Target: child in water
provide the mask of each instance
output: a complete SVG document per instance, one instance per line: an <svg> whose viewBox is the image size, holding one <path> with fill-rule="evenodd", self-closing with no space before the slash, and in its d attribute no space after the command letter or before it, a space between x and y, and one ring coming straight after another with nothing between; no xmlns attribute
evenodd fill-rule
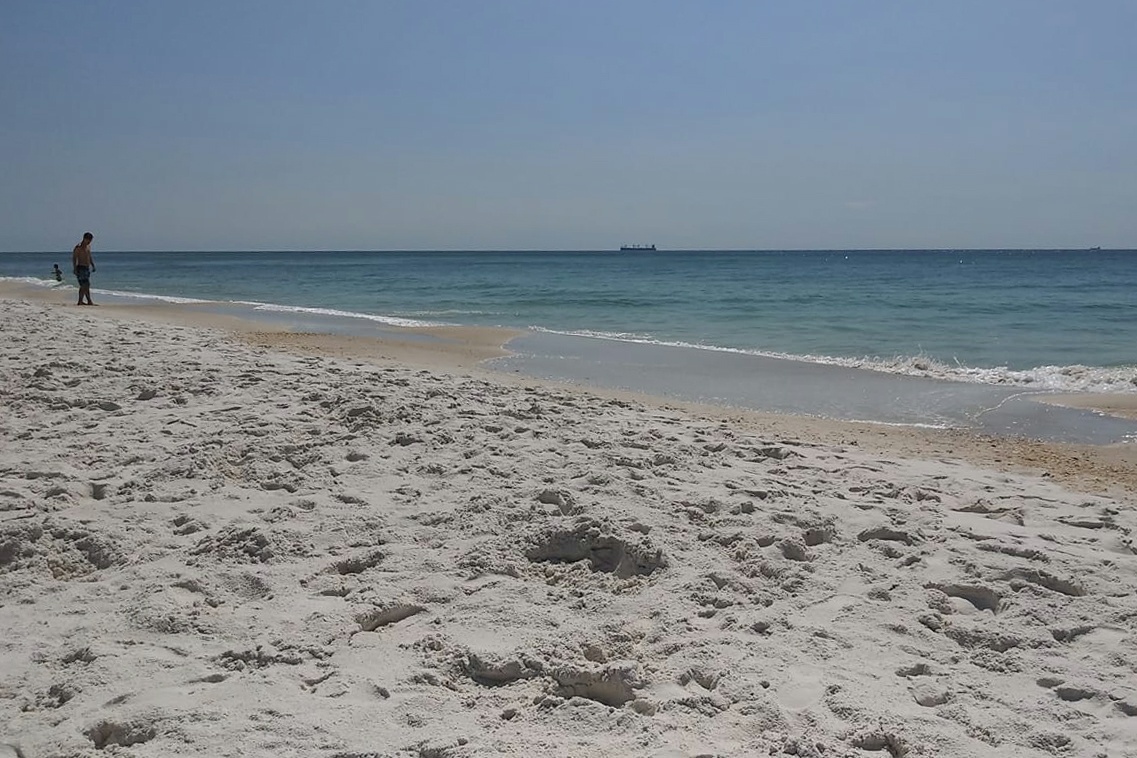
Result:
<svg viewBox="0 0 1137 758"><path fill-rule="evenodd" d="M63 275L61 269L56 262L53 267L52 275L57 282L61 282L63 279Z"/></svg>

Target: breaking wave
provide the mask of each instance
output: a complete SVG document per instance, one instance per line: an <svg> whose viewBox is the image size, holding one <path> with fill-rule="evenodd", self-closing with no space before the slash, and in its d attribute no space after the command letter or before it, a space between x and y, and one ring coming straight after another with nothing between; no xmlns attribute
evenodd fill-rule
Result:
<svg viewBox="0 0 1137 758"><path fill-rule="evenodd" d="M1060 392L1137 393L1137 365L1106 367L1077 365L1059 366L1042 366L1026 369L1013 369L1006 367L976 367L947 363L925 355L858 358L796 354L715 346L677 341L667 341L636 334L587 331L560 331L531 326L534 331L619 341L750 355L838 366L887 373L943 380L1029 388L1037 391Z"/></svg>

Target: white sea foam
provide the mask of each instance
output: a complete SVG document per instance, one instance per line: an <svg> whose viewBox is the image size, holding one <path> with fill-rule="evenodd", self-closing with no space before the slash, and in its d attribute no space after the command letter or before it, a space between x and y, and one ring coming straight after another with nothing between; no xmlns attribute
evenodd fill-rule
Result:
<svg viewBox="0 0 1137 758"><path fill-rule="evenodd" d="M146 293L130 292L93 288L92 293L134 299L160 301L175 304L202 304L247 306L256 311L309 314L317 316L358 319L400 327L427 327L452 326L456 324L433 321L429 321L324 308L293 306L253 301L221 301ZM48 288L59 286L59 282L31 277L0 277L0 281L15 282Z"/></svg>
<svg viewBox="0 0 1137 758"><path fill-rule="evenodd" d="M634 343L686 348L807 362L934 379L1006 386L1025 387L1038 391L1058 392L1137 393L1137 366L1097 367L1079 365L1061 366L1043 366L1025 369L971 367L960 364L948 364L926 356L866 357L855 358L786 353L714 346L678 341L666 341L635 334L588 331L560 331L535 327L529 327L534 331Z"/></svg>
<svg viewBox="0 0 1137 758"><path fill-rule="evenodd" d="M871 358L850 359L805 357L798 358L884 372L940 379L997 385L1025 387L1040 391L1115 393L1137 393L1137 366L1105 367L1092 367L1080 365L1060 366L1043 366L1024 369L1013 369L1006 367L985 368L946 364L924 356L899 356L891 359Z"/></svg>
<svg viewBox="0 0 1137 758"><path fill-rule="evenodd" d="M0 277L0 281L10 282L47 288L53 288L65 285L67 281L57 281L53 279L45 279L36 277L24 276L19 277Z"/></svg>
<svg viewBox="0 0 1137 758"><path fill-rule="evenodd" d="M427 310L407 311L404 315L411 316L500 316L503 314L497 311L454 309L441 309L439 310Z"/></svg>
<svg viewBox="0 0 1137 758"><path fill-rule="evenodd" d="M323 308L294 306L265 303L248 302L242 301L240 304L253 306L254 310L263 311L307 314L343 318L350 318L371 321L392 326L407 327L426 327L455 326L452 324L403 318L399 317Z"/></svg>
<svg viewBox="0 0 1137 758"><path fill-rule="evenodd" d="M204 304L214 302L209 300L174 296L107 290L97 288L93 288L92 291L98 294L104 294L121 297L134 299L151 300L176 304Z"/></svg>
<svg viewBox="0 0 1137 758"><path fill-rule="evenodd" d="M214 302L209 300L172 296L121 291L97 288L92 288L92 293L134 299L153 300L178 304L200 304ZM35 277L0 277L0 281L11 282L47 288L55 288L65 286L74 288L75 283L65 280L61 282L53 279L42 279Z"/></svg>

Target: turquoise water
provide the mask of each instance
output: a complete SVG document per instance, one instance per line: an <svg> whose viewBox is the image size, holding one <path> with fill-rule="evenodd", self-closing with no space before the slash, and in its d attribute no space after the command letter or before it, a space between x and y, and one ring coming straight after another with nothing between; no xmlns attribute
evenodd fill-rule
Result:
<svg viewBox="0 0 1137 758"><path fill-rule="evenodd" d="M94 291L239 303L276 313L334 311L373 319L376 323L489 325L796 358L908 374L1054 389L1137 392L1137 251L980 251L460 252L120 253L95 250ZM68 270L68 254L8 253L0 255L0 277L45 284L53 262Z"/></svg>

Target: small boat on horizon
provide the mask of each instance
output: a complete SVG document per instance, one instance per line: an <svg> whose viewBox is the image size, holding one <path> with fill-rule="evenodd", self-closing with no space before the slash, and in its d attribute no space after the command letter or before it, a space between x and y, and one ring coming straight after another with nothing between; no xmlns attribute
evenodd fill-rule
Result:
<svg viewBox="0 0 1137 758"><path fill-rule="evenodd" d="M621 252L632 251L656 251L656 247L653 243L649 245L624 245L620 247Z"/></svg>

